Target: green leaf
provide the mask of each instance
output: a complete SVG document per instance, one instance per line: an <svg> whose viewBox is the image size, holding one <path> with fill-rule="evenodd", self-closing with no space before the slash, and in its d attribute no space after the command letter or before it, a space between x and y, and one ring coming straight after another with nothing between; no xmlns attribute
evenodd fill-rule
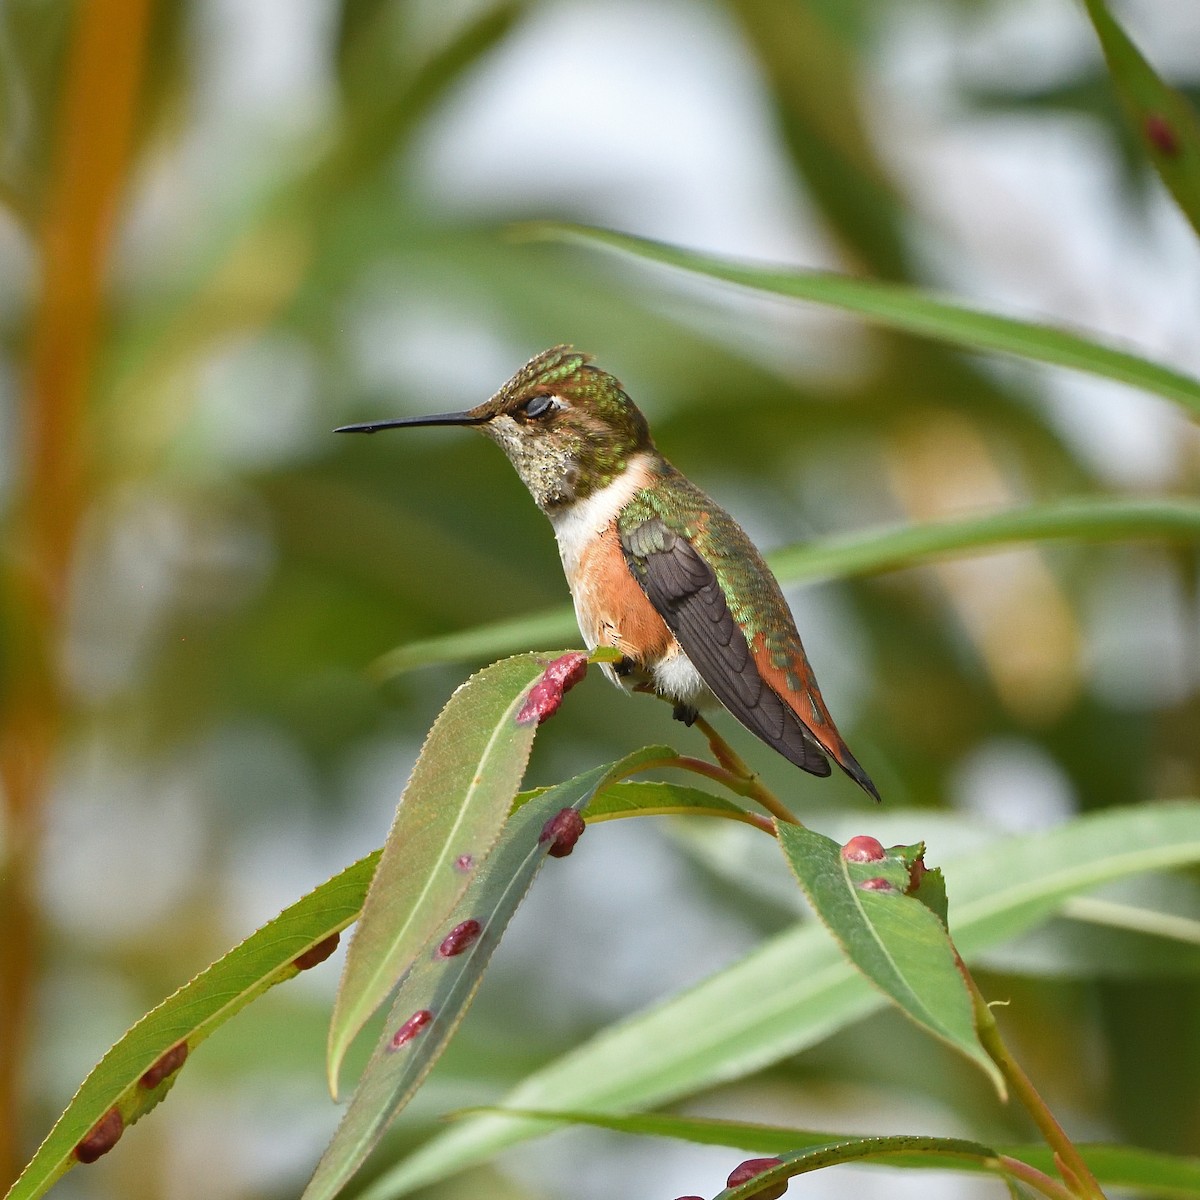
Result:
<svg viewBox="0 0 1200 1200"><path fill-rule="evenodd" d="M881 325L938 340L970 350L1012 354L1035 361L1071 368L1130 385L1166 397L1200 414L1200 381L1156 362L1065 330L976 310L932 296L915 288L831 273L743 263L702 254L681 247L600 228L560 223L538 223L519 227L516 232L522 238L569 242L615 250L639 259L745 287L758 292L809 301L858 314Z"/></svg>
<svg viewBox="0 0 1200 1200"><path fill-rule="evenodd" d="M798 1052L879 1008L884 1000L846 961L821 926L807 923L769 940L741 961L687 991L605 1031L529 1076L504 1099L506 1107L542 1109L625 1108L660 1104L753 1072ZM1081 817L1053 831L1007 840L945 864L946 881L954 900L951 929L965 960L1029 928L1055 911L1066 898L1141 872L1175 868L1200 861L1200 802L1183 801L1148 804ZM380 1200L401 1195L484 1159L501 1148L547 1130L547 1123L497 1116L471 1118L430 1140L364 1192L364 1200Z"/></svg>
<svg viewBox="0 0 1200 1200"><path fill-rule="evenodd" d="M834 1132L802 1130L739 1121L663 1114L615 1113L570 1110L507 1110L470 1110L501 1111L509 1115L557 1123L592 1126L632 1135L671 1138L700 1144L725 1146L749 1153L777 1156L847 1142L845 1136ZM1087 1144L1078 1147L1102 1185L1194 1200L1200 1200L1200 1160L1119 1145ZM995 1169L969 1156L959 1157L911 1153L899 1148L878 1154L872 1160L876 1165L908 1169L927 1169L977 1173ZM1053 1151L1042 1143L995 1146L991 1153L1012 1157L1050 1174L1055 1171ZM875 1135L864 1135L864 1141L879 1141Z"/></svg>
<svg viewBox="0 0 1200 1200"><path fill-rule="evenodd" d="M903 568L952 555L976 552L993 547L1032 541L1072 538L1104 540L1143 537L1194 539L1200 536L1200 504L1190 500L1123 500L1078 498L980 516L858 533L774 551L766 558L782 583L850 577ZM377 659L371 670L379 678L387 678L430 664L480 660L542 644L553 644L577 636L575 617L565 604L524 616L402 646Z"/></svg>
<svg viewBox="0 0 1200 1200"><path fill-rule="evenodd" d="M970 994L957 964L955 951L941 916L909 892L919 883L910 881L913 870L922 865L923 846L891 848L880 861L847 862L836 842L801 826L779 825L778 836L781 849L816 912L860 971L895 1002L913 1021L960 1052L989 1074L1002 1098L1007 1094L1003 1078L977 1038Z"/></svg>
<svg viewBox="0 0 1200 1200"><path fill-rule="evenodd" d="M349 1045L371 1015L380 1007L434 930L440 927L470 885L473 868L478 868L497 841L526 768L538 721L517 719L528 691L541 675L550 656L529 654L501 661L482 670L457 689L431 728L401 799L347 956L334 1007L328 1046L328 1069L331 1089L336 1096L339 1069Z"/></svg>
<svg viewBox="0 0 1200 1200"><path fill-rule="evenodd" d="M42 1195L75 1163L73 1148L113 1106L120 1110L126 1128L155 1106L174 1082L174 1073L153 1089L142 1088L138 1080L170 1050L185 1042L189 1054L213 1031L273 985L297 975L296 959L334 936L357 917L380 856L377 851L333 877L257 931L140 1020L106 1054L90 1074L8 1194L5 1200L29 1200Z"/></svg>
<svg viewBox="0 0 1200 1200"><path fill-rule="evenodd" d="M1085 0L1085 5L1102 47L1114 87L1157 172L1194 229L1200 234L1200 121L1188 100L1178 91L1163 81L1113 17L1102 0Z"/></svg>
<svg viewBox="0 0 1200 1200"><path fill-rule="evenodd" d="M732 801L697 788L665 782L628 781L614 784L604 789L587 808L586 815L589 823L635 816L668 815L715 815L748 818L746 810Z"/></svg>
<svg viewBox="0 0 1200 1200"><path fill-rule="evenodd" d="M412 1097L465 1016L496 945L552 847L542 836L547 821L566 808L582 810L604 783L638 767L648 756L643 750L616 763L596 768L533 797L512 816L495 846L454 909L428 937L400 985L382 1035L347 1110L304 1193L304 1200L326 1200L336 1194L357 1170L389 1124ZM460 953L444 954L446 936L469 921L476 923L476 935ZM408 1035L399 1047L393 1040L402 1032Z"/></svg>

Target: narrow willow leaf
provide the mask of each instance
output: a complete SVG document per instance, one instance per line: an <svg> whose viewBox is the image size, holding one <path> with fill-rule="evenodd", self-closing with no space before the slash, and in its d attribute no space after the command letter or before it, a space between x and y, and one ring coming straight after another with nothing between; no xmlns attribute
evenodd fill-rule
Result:
<svg viewBox="0 0 1200 1200"><path fill-rule="evenodd" d="M531 799L515 814L455 908L425 942L400 986L382 1035L347 1110L304 1193L303 1200L329 1200L347 1183L390 1123L411 1098L463 1019L494 949L553 845L543 834L548 821L565 809L582 810L602 784L625 767L624 762L593 770L550 789Z"/></svg>
<svg viewBox="0 0 1200 1200"><path fill-rule="evenodd" d="M457 689L431 728L401 800L347 957L333 1010L328 1047L328 1073L335 1096L340 1065L353 1038L384 1001L426 941L460 899L498 838L525 770L538 721L518 718L530 688L541 676L550 656L529 654L493 663Z"/></svg>
<svg viewBox="0 0 1200 1200"><path fill-rule="evenodd" d="M821 926L807 923L772 938L736 964L692 988L610 1028L530 1075L505 1098L505 1107L532 1109L630 1108L657 1105L748 1074L801 1051L881 1007L884 998L850 966ZM951 925L958 949L966 960L1046 919L1068 898L1117 879L1200 862L1200 802L1182 801L1147 804L1080 817L1053 831L1003 841L945 863L945 877L954 900ZM364 1191L362 1200L390 1200L483 1160L503 1147L547 1131L547 1123L520 1118L489 1115L470 1118L431 1139Z"/></svg>
<svg viewBox="0 0 1200 1200"><path fill-rule="evenodd" d="M779 825L779 844L813 907L855 965L913 1021L960 1052L989 1075L1002 1098L1007 1094L1003 1078L977 1037L970 994L958 966L955 951L942 918L912 893L920 881L911 879L916 868L924 874L923 847L893 847L877 861L847 861L837 843L800 825Z"/></svg>
<svg viewBox="0 0 1200 1200"><path fill-rule="evenodd" d="M829 1131L800 1130L738 1121L654 1113L616 1113L585 1111L484 1110L471 1111L502 1111L508 1115L572 1125L585 1125L633 1135L669 1138L701 1144L725 1146L749 1153L778 1156L846 1141L845 1135ZM1200 1160L1118 1145L1086 1144L1078 1147L1102 1186L1149 1192L1158 1195L1200 1200ZM894 1150L881 1154L873 1160L878 1166L977 1173L996 1169L969 1156L958 1158ZM1054 1152L1042 1142L996 1146L993 1153L1017 1159L1045 1172L1055 1172ZM864 1135L866 1140L877 1140L875 1135Z"/></svg>
<svg viewBox="0 0 1200 1200"><path fill-rule="evenodd" d="M1188 500L1123 500L1079 498L961 519L890 528L777 550L767 555L771 567L783 583L851 577L904 568L956 554L968 554L1010 544L1059 539L1115 540L1144 537L1194 539L1200 536L1200 503ZM482 660L540 645L566 641L578 633L570 606L563 605L517 618L404 645L379 658L371 668L376 677L388 678L420 667L440 663Z"/></svg>
<svg viewBox="0 0 1200 1200"><path fill-rule="evenodd" d="M728 816L740 819L749 817L745 809L732 801L697 788L665 782L630 781L613 784L600 792L587 808L586 816L589 823L634 816L667 815L707 815Z"/></svg>
<svg viewBox="0 0 1200 1200"><path fill-rule="evenodd" d="M44 1194L58 1178L75 1165L74 1148L107 1111L118 1107L126 1128L156 1105L177 1077L174 1071L151 1089L138 1082L178 1046L185 1044L189 1056L207 1036L273 985L298 974L296 960L307 954L312 962L325 949L332 950L331 939L357 917L380 856L377 851L333 877L241 943L135 1024L108 1052L89 1075L11 1190L5 1200L31 1200Z"/></svg>
<svg viewBox="0 0 1200 1200"><path fill-rule="evenodd" d="M973 350L1004 353L1077 370L1138 387L1174 401L1200 414L1200 380L1139 356L1065 330L980 311L934 297L915 288L823 272L750 264L713 257L676 246L600 228L556 223L541 223L517 228L520 237L562 241L615 250L643 261L664 265L764 293L814 302L858 314L879 324Z"/></svg>
<svg viewBox="0 0 1200 1200"><path fill-rule="evenodd" d="M1194 229L1200 234L1200 119L1186 98L1162 80L1110 13L1102 0L1085 0L1085 5L1102 47L1114 86L1157 172Z"/></svg>

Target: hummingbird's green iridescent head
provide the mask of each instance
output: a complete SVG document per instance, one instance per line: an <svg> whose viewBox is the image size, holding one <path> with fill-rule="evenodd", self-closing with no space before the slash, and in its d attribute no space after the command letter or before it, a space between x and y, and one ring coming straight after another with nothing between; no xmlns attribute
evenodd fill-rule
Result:
<svg viewBox="0 0 1200 1200"><path fill-rule="evenodd" d="M540 507L548 513L582 499L620 476L635 455L654 449L647 421L613 376L590 364L590 357L562 344L535 356L486 402L464 412L343 427L337 432L371 432L384 428L438 424L475 425L503 449Z"/></svg>

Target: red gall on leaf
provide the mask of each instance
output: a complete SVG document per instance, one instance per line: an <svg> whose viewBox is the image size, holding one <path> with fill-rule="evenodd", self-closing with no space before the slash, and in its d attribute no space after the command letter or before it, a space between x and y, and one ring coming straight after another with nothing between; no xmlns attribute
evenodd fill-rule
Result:
<svg viewBox="0 0 1200 1200"><path fill-rule="evenodd" d="M418 1010L402 1024L391 1039L390 1046L391 1050L398 1050L418 1035L427 1024L434 1018L431 1010Z"/></svg>
<svg viewBox="0 0 1200 1200"><path fill-rule="evenodd" d="M474 919L468 919L453 928L440 945L437 952L439 957L448 958L456 956L471 946L479 936L482 930L480 922Z"/></svg>
<svg viewBox="0 0 1200 1200"><path fill-rule="evenodd" d="M841 849L841 856L844 861L851 862L872 862L884 860L886 854L884 847L877 839L868 835L860 835L850 839Z"/></svg>
<svg viewBox="0 0 1200 1200"><path fill-rule="evenodd" d="M458 870L464 872L471 870L474 865L474 857L469 854L461 854L454 861L454 867Z"/></svg>
<svg viewBox="0 0 1200 1200"><path fill-rule="evenodd" d="M771 1157L764 1157L744 1161L731 1172L727 1180L727 1187L732 1188L743 1185L760 1175L782 1165L782 1159ZM777 1200L785 1194L788 1185L785 1181L778 1184L773 1184L754 1194L750 1200Z"/></svg>
<svg viewBox="0 0 1200 1200"><path fill-rule="evenodd" d="M302 971L312 968L329 958L338 947L340 940L340 934L336 932L311 947L293 960L293 965Z"/></svg>
<svg viewBox="0 0 1200 1200"><path fill-rule="evenodd" d="M1150 114L1144 120L1144 129L1147 139L1154 149L1169 157L1176 157L1180 151L1180 144L1175 130L1166 118L1160 114Z"/></svg>
<svg viewBox="0 0 1200 1200"><path fill-rule="evenodd" d="M181 1041L163 1053L139 1079L139 1086L147 1090L153 1089L169 1076L173 1074L182 1066L188 1055L189 1049L186 1041Z"/></svg>
<svg viewBox="0 0 1200 1200"><path fill-rule="evenodd" d="M861 882L857 885L861 890L883 892L891 892L896 890L892 884L886 879L879 877L874 877Z"/></svg>
<svg viewBox="0 0 1200 1200"><path fill-rule="evenodd" d="M551 857L562 858L571 854L576 843L586 828L584 818L574 808L565 808L546 822L539 837L539 843L552 842L548 852Z"/></svg>
<svg viewBox="0 0 1200 1200"><path fill-rule="evenodd" d="M588 669L587 655L580 651L573 651L554 659L545 669L540 679L534 684L516 718L517 725L525 725L535 721L540 725L557 711L566 692L583 679Z"/></svg>
<svg viewBox="0 0 1200 1200"><path fill-rule="evenodd" d="M119 1109L113 1106L93 1127L86 1137L74 1147L74 1156L81 1163L90 1163L95 1161L113 1148L123 1133L124 1123Z"/></svg>

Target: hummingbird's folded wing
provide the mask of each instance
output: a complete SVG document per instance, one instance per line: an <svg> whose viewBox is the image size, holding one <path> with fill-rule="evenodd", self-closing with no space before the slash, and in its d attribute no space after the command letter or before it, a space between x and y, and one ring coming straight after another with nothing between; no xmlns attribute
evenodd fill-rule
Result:
<svg viewBox="0 0 1200 1200"><path fill-rule="evenodd" d="M653 518L622 536L622 544L630 570L712 693L744 726L794 764L817 776L829 776L831 766L796 713L762 678L743 633L732 616L713 569L686 539L675 534L662 522Z"/></svg>

